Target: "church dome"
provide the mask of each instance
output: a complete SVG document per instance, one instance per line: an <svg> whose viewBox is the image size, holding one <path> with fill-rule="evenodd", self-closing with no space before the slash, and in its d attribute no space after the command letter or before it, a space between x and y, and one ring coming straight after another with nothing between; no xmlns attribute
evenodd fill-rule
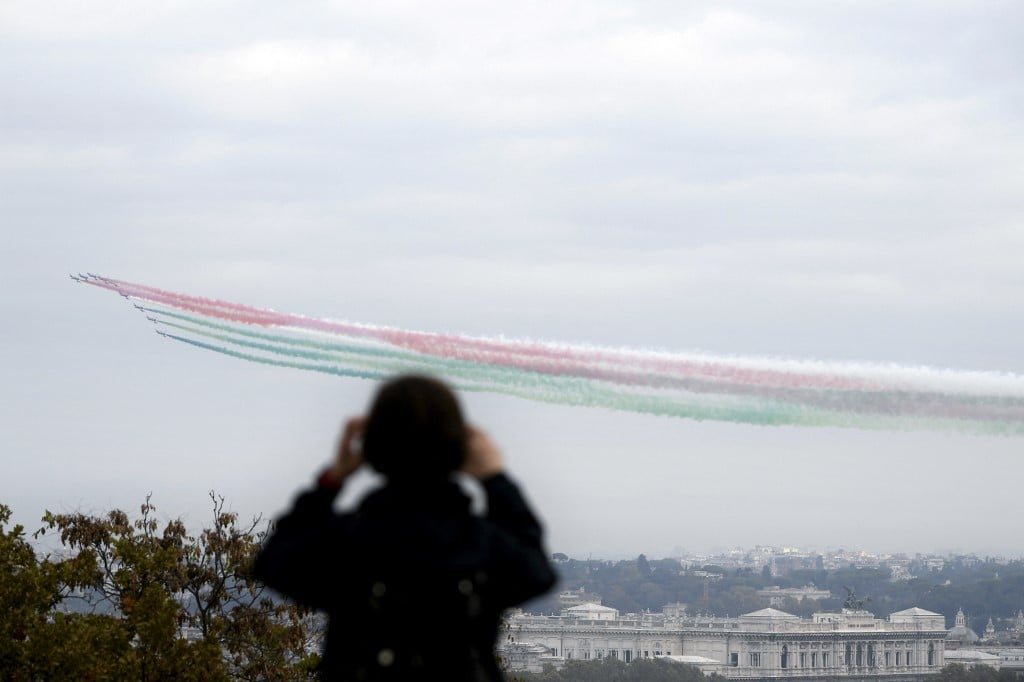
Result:
<svg viewBox="0 0 1024 682"><path fill-rule="evenodd" d="M965 617L961 608L956 615L955 626L948 631L946 640L958 642L962 644L974 644L978 642L979 638L976 632L967 626Z"/></svg>

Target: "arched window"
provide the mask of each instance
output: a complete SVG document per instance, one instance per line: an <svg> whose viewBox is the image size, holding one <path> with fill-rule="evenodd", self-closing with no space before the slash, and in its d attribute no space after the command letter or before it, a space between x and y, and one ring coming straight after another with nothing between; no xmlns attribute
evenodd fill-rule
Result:
<svg viewBox="0 0 1024 682"><path fill-rule="evenodd" d="M929 643L928 647L927 658L927 665L931 666L935 665L934 656L935 652L933 643Z"/></svg>
<svg viewBox="0 0 1024 682"><path fill-rule="evenodd" d="M788 650L788 646L784 645L782 648L781 661L781 668L786 669L789 663L788 658L789 657Z"/></svg>
<svg viewBox="0 0 1024 682"><path fill-rule="evenodd" d="M875 652L873 644L868 644L868 666L874 667L876 662L875 657Z"/></svg>
<svg viewBox="0 0 1024 682"><path fill-rule="evenodd" d="M848 643L845 647L845 665L850 667L853 663L852 656L852 646Z"/></svg>
<svg viewBox="0 0 1024 682"><path fill-rule="evenodd" d="M863 648L861 644L857 644L856 649L856 665L859 667L863 666Z"/></svg>

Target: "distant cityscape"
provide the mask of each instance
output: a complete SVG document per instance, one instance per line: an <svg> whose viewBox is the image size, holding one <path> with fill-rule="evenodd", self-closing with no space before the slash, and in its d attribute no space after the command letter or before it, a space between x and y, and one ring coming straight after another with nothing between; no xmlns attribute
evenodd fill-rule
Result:
<svg viewBox="0 0 1024 682"><path fill-rule="evenodd" d="M820 551L789 547L759 546L713 554L685 554L668 559L582 560L558 553L552 555L563 579L559 593L510 615L499 648L512 671L538 672L577 660L664 658L693 665L705 672L738 679L835 678L851 679L884 676L894 679L915 679L937 673L947 664L1024 672L1024 562L1018 559L967 554L887 554L845 549Z"/></svg>
<svg viewBox="0 0 1024 682"><path fill-rule="evenodd" d="M895 579L909 579L913 577L908 570L912 564L920 564L931 570L941 570L947 563L956 562L971 564L990 562L1003 565L1019 562L1024 558L985 554L952 552L912 553L888 553L845 548L820 550L786 546L758 545L750 549L740 547L718 552L688 552L679 549L669 554L670 558L678 559L683 567L706 566L716 566L731 570L746 568L760 570L767 566L773 575L779 575L790 569L813 568L833 570L852 566L858 568L877 568L885 566L893 570Z"/></svg>

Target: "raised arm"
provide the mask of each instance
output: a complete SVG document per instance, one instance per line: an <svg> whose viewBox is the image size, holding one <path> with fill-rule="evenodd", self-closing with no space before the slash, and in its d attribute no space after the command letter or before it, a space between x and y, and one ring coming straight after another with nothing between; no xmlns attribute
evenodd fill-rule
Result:
<svg viewBox="0 0 1024 682"><path fill-rule="evenodd" d="M503 457L500 450L485 433L477 429L471 429L463 471L479 480L487 495L487 519L498 528L507 540L502 550L507 560L505 568L511 573L507 585L509 605L515 604L544 592L555 583L556 577L543 546L543 531L540 523L526 502L518 487L504 472Z"/></svg>
<svg viewBox="0 0 1024 682"><path fill-rule="evenodd" d="M340 440L336 456L331 466L320 475L314 488L300 494L289 511L278 520L273 531L255 560L253 570L255 577L281 593L307 606L322 607L328 594L327 583L332 579L330 557L333 549L330 528L338 522L332 510L334 500L348 478L363 462L357 443L365 421L361 417L347 422Z"/></svg>

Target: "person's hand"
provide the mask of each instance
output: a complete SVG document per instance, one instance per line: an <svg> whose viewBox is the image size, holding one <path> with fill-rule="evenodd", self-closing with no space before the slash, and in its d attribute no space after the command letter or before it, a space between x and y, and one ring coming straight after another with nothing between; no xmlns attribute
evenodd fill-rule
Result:
<svg viewBox="0 0 1024 682"><path fill-rule="evenodd" d="M483 480L502 472L504 466L502 453L485 432L469 426L465 461L462 467L461 471L479 480Z"/></svg>
<svg viewBox="0 0 1024 682"><path fill-rule="evenodd" d="M332 477L340 484L364 463L361 446L361 440L366 422L365 416L347 419L339 444L335 460L331 468Z"/></svg>

